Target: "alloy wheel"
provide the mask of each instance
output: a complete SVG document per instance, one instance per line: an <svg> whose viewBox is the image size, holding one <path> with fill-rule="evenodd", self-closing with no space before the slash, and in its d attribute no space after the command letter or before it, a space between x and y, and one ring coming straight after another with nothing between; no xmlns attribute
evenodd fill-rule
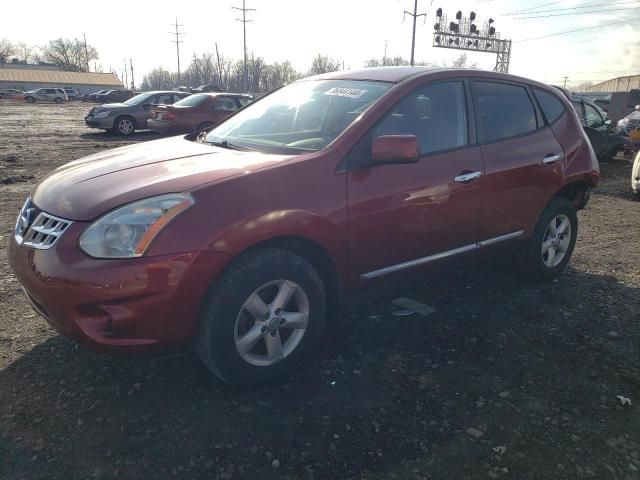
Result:
<svg viewBox="0 0 640 480"><path fill-rule="evenodd" d="M563 260L570 246L572 231L570 219L565 214L560 214L553 218L547 227L542 242L541 252L544 265L549 268L553 268L559 265Z"/></svg>
<svg viewBox="0 0 640 480"><path fill-rule="evenodd" d="M125 119L121 119L118 123L118 130L121 134L126 135L132 133L134 126L133 128L133 123L130 119L124 118Z"/></svg>
<svg viewBox="0 0 640 480"><path fill-rule="evenodd" d="M279 362L291 354L300 343L308 327L309 315L309 301L306 293L299 285L289 280L278 280L267 283L255 290L244 303L236 319L234 330L234 338L237 351L244 360L253 366L270 366Z"/></svg>

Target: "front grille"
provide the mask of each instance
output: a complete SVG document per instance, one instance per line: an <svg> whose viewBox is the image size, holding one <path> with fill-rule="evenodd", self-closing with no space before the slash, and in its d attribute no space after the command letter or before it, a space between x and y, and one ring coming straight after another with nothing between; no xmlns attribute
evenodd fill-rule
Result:
<svg viewBox="0 0 640 480"><path fill-rule="evenodd" d="M14 234L16 241L19 245L25 246L37 249L48 249L52 247L73 222L59 218L42 211L34 205L29 197L23 206L17 221Z"/></svg>

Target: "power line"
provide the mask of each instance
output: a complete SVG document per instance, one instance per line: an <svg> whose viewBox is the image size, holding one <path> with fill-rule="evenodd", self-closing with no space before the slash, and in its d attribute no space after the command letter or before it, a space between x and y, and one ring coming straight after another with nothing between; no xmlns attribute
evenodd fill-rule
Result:
<svg viewBox="0 0 640 480"><path fill-rule="evenodd" d="M551 37L573 33L587 30L606 27L616 25L632 22L637 22L637 19L628 19L630 20L625 20L611 23L578 29L560 32L555 33L536 37L526 38L527 39L514 40L514 42L522 42L541 39Z"/></svg>
<svg viewBox="0 0 640 480"><path fill-rule="evenodd" d="M604 7L605 5L603 2L598 4L594 4L584 5L576 7L560 8L556 9L540 10L532 12L520 13L513 14L504 16L512 16L529 15L562 11L583 9L585 8ZM617 2L606 4L607 8L608 7L619 5L627 5L631 4L640 3L638 0L634 0L636 1ZM580 13L579 11L575 13Z"/></svg>
<svg viewBox="0 0 640 480"><path fill-rule="evenodd" d="M578 12L564 13L548 15L535 16L517 17L513 20L535 19L540 18L545 18L561 16L576 15L580 15L596 13L608 13L608 12L624 10L627 11L640 9L640 7L632 7L630 8L623 8L603 9L593 10L582 12Z"/></svg>
<svg viewBox="0 0 640 480"><path fill-rule="evenodd" d="M247 9L246 6L245 0L243 0L242 4L242 8L236 7L232 7L232 9L242 11L242 19L235 19L243 23L243 38L244 60L244 71L243 88L246 93L247 91L248 76L247 63L247 57L246 34L246 24L253 21L246 19L246 12L251 11L256 11L256 9Z"/></svg>
<svg viewBox="0 0 640 480"><path fill-rule="evenodd" d="M504 14L500 14L505 16L525 12L546 6L552 5L560 3L566 0L558 0L556 1L555 1L531 7L520 10L509 12Z"/></svg>
<svg viewBox="0 0 640 480"><path fill-rule="evenodd" d="M184 42L179 39L180 35L184 35L185 33L179 31L179 27L181 27L184 25L178 24L178 18L176 17L175 24L169 24L175 27L175 32L169 32L169 34L175 36L175 40L172 40L172 42L176 43L177 63L178 83L182 82L181 81L180 64L180 55L179 44Z"/></svg>

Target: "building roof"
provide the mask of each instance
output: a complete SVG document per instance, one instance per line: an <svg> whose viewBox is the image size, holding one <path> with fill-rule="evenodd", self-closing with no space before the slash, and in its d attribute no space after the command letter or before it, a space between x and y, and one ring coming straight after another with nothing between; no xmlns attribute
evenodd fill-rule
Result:
<svg viewBox="0 0 640 480"><path fill-rule="evenodd" d="M81 72L75 72L40 70L13 69L9 68L0 68L0 81L51 84L78 85L89 85L112 86L122 88L123 85L116 75L109 73L99 73L91 72L87 73Z"/></svg>

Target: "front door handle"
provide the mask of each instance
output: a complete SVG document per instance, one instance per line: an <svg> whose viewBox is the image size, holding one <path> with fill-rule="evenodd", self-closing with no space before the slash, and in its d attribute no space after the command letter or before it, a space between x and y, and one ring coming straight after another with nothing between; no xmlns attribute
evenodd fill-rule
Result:
<svg viewBox="0 0 640 480"><path fill-rule="evenodd" d="M561 156L556 154L547 154L543 159L543 163L546 164L550 164L555 162L561 158Z"/></svg>
<svg viewBox="0 0 640 480"><path fill-rule="evenodd" d="M463 173L453 178L456 183L466 183L470 182L475 179L478 178L483 174L479 171L475 171L477 172Z"/></svg>

